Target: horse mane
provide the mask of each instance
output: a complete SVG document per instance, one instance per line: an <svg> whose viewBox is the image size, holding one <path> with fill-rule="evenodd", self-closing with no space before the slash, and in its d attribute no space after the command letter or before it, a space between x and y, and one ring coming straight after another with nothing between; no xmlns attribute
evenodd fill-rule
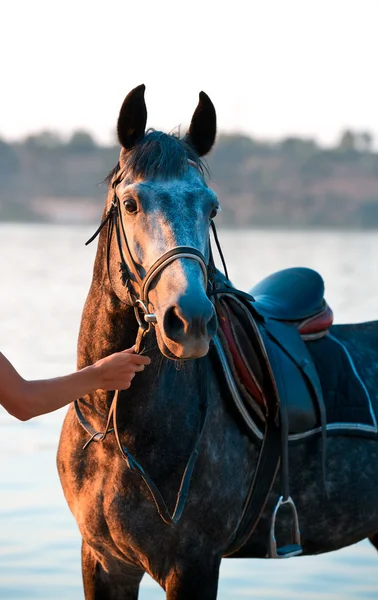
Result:
<svg viewBox="0 0 378 600"><path fill-rule="evenodd" d="M141 140L127 153L125 161L125 169L135 177L153 178L158 176L165 178L171 178L180 176L187 167L188 159L195 162L202 176L208 175L208 168L204 161L197 155L195 151L184 139L180 139L178 133L172 133L168 134L151 129L149 129ZM117 164L103 181L109 185L112 179L119 169L119 164Z"/></svg>

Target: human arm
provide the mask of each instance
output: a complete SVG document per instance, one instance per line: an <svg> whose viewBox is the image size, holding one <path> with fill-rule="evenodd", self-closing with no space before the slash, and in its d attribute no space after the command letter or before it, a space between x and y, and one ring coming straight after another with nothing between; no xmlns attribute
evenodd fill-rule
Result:
<svg viewBox="0 0 378 600"><path fill-rule="evenodd" d="M77 398L85 395L97 389L111 390L116 389L127 389L130 385L135 373L143 370L150 362L149 357L134 354L133 348L110 355L76 372L63 376L50 379L28 381L23 379L6 357L0 353L0 403L10 414L23 421L54 411L68 404Z"/></svg>

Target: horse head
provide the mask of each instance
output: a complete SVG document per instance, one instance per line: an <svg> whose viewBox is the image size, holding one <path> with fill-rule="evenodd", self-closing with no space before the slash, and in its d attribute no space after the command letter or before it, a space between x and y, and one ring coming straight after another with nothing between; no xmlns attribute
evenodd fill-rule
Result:
<svg viewBox="0 0 378 600"><path fill-rule="evenodd" d="M114 292L122 299L127 294L128 303L137 308L136 315L154 321L159 349L166 357L176 359L198 358L206 354L217 326L214 308L207 295L207 271L210 258L209 227L218 210L218 201L214 192L206 185L201 157L208 153L214 143L216 134L216 114L212 101L202 91L185 138L152 130L145 131L147 114L144 96L145 86L141 84L127 95L120 110L117 127L119 141L122 146L118 165L112 174L107 208L116 207L116 215L109 245L109 272ZM121 279L118 271L121 264Z"/></svg>

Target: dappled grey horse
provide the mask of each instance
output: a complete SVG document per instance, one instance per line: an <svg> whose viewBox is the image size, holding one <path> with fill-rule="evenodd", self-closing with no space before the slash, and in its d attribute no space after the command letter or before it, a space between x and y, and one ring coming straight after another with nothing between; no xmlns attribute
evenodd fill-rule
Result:
<svg viewBox="0 0 378 600"><path fill-rule="evenodd" d="M119 114L118 135L121 147L119 163L109 176L109 191L101 225L91 287L83 310L78 349L79 369L110 353L136 345L136 351L146 351L153 363L136 376L129 391L91 393L70 406L62 429L57 462L64 494L82 535L82 570L86 600L136 600L142 575L146 572L163 587L169 600L215 600L222 557L233 556L253 557L307 555L331 551L373 536L378 530L378 451L377 434L378 322L330 327L331 335L322 335L331 323L325 323L320 333L310 328L301 340L278 343L291 356L290 344L302 343L310 354L298 363L301 371L314 364L321 383L314 406L318 421L295 433L285 417L291 410L284 406L283 391L296 377L286 380L284 369L279 399L266 377L267 368L258 345L251 348L257 375L252 379L265 398L264 410L255 403L239 403L242 387L234 382L230 368L232 354L227 347L226 314L231 305L222 304L233 286L215 270L208 236L218 208L218 198L205 182L206 169L201 159L212 148L216 133L216 114L210 99L202 92L185 138L145 129L147 115L142 85L128 94ZM236 292L234 310L252 306L251 320L269 325L281 300L287 298L289 320L302 323L325 308L321 287L313 272L291 270L255 288L254 298ZM332 419L328 398L338 399L333 408L341 411L349 401L348 380L353 380L353 403L358 395L362 407L343 429L339 413ZM304 398L316 378L315 370L301 387ZM294 294L293 276L303 278L302 287ZM252 330L234 325L235 338ZM340 348L344 362L336 365L336 346ZM276 331L267 329L266 345L273 339ZM305 296L311 282L314 292Z"/></svg>

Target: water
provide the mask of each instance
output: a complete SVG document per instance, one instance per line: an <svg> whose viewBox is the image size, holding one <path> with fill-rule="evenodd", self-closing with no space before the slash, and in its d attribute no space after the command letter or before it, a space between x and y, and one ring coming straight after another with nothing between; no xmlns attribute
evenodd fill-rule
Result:
<svg viewBox="0 0 378 600"><path fill-rule="evenodd" d="M55 457L60 428L66 409L25 423L19 423L0 408L0 600L83 600L80 561L80 538L75 522L67 508L56 472ZM75 369L76 342L81 312L90 283L95 246L84 247L84 242L93 231L89 227L71 228L62 226L0 225L0 252L3 260L0 269L0 349L27 379L59 375ZM337 232L242 232L220 231L220 237L232 279L237 286L245 289L274 270L291 266L307 266L320 270L326 282L326 297L334 310L336 322L371 320L378 316L378 232L349 233ZM378 556L370 544L364 542L332 554L286 561L248 560L226 560L222 562L218 599L225 600L242 598L287 599L361 600L378 597ZM147 576L143 579L140 600L162 600L166 597L160 587Z"/></svg>

